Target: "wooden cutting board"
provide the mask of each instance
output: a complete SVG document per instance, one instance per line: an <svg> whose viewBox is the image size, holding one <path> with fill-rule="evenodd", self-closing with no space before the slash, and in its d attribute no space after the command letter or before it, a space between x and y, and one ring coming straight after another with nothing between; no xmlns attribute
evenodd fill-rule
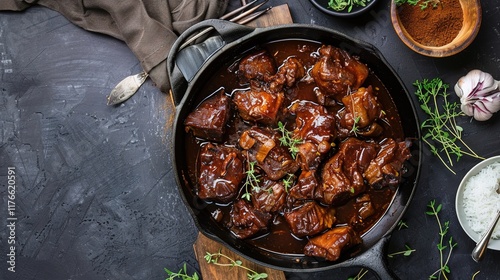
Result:
<svg viewBox="0 0 500 280"><path fill-rule="evenodd" d="M243 266L259 273L266 273L268 276L267 280L286 280L284 272L259 265L253 262L247 260L241 256L233 252L220 243L217 242L210 239L201 233L199 233L196 241L193 246L195 251L195 255L198 261L200 267L200 271L203 280L244 280L248 279L247 275L248 271L242 268L236 267L224 267L214 264L208 264L204 257L207 255L207 252L213 254L221 253L229 257L235 261L241 261ZM225 259L219 257L219 263L223 264L227 264L230 262Z"/></svg>
<svg viewBox="0 0 500 280"><path fill-rule="evenodd" d="M247 267L259 273L267 273L268 277L267 280L286 280L284 272L265 267L249 261L234 253L223 245L199 233L196 241L193 246L194 247L195 255L199 263L201 276L205 280L223 280L227 279L236 280L242 280L247 279L247 271L243 269L234 267L223 267L213 264L208 264L204 257L208 252L214 254L219 252L230 257L231 259L241 261L243 266ZM263 27L293 23L293 21L287 3L279 6L274 7L269 11L255 20L247 24L248 26L257 27Z"/></svg>
<svg viewBox="0 0 500 280"><path fill-rule="evenodd" d="M289 9L288 4L283 4L278 6L274 7L269 11L255 20L246 24L247 26L256 27L263 27L279 25L284 24L288 24L293 23L292 17Z"/></svg>

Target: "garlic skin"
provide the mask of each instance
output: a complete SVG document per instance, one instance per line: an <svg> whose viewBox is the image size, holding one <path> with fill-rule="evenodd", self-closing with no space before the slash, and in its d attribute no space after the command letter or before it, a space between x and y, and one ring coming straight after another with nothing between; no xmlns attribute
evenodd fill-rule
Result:
<svg viewBox="0 0 500 280"><path fill-rule="evenodd" d="M477 70L472 70L466 75L460 78L454 87L455 91L461 102L461 109L466 115L470 116L479 121L485 121L492 117L492 114L500 110L500 82L495 80L490 74L476 69Z"/></svg>

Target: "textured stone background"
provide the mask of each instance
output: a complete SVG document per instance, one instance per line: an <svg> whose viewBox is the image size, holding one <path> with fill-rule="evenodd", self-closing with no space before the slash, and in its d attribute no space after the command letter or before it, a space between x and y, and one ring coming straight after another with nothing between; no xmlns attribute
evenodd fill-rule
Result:
<svg viewBox="0 0 500 280"><path fill-rule="evenodd" d="M149 80L128 102L116 107L106 107L106 95L124 77L141 71L138 61L123 43L107 36L88 32L76 27L56 12L40 7L34 7L20 13L0 12L0 207L0 279L166 279L163 267L178 271L186 261L190 273L198 269L192 247L197 231L176 189L171 158L171 126L174 110L170 97L158 91ZM371 13L359 19L337 19L324 15L305 0L285 1L271 1L272 6L288 2L295 22L323 25L368 42L380 49L411 91L415 79L439 77L453 85L458 78L474 68L489 72L499 79L500 43L499 1L483 1L483 24L479 35L470 47L452 58L432 59L415 54L400 42L390 24L388 0L380 1ZM435 222L424 214L428 202L434 198L443 204L443 220L450 220L450 232L459 244L450 261L453 279L470 279L476 271L481 271L476 279L498 279L500 252L489 252L482 263L476 265L468 256L474 245L461 229L454 211L455 190L462 177L477 161L465 158L456 169L457 175L452 175L443 169L438 160L425 151L422 178L404 219L410 228L394 232L387 249L388 253L403 250L406 243L417 251L409 257L400 256L389 260L389 267L403 279L426 279L438 266L438 256L435 247L438 237ZM483 156L492 156L500 153L500 116L496 116L488 122L479 123L464 119L461 124L466 130L466 140ZM7 169L15 166L17 175L16 218L16 274L7 273ZM345 279L359 272L358 268L310 273L287 273L287 279ZM229 8L234 8L239 1L233 0Z"/></svg>

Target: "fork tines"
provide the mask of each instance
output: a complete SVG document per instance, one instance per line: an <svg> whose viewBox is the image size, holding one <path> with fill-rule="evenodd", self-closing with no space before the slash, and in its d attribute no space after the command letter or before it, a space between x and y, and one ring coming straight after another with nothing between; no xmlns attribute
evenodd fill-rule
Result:
<svg viewBox="0 0 500 280"><path fill-rule="evenodd" d="M254 0L242 6L220 17L221 20L226 20L240 24L245 24L257 18L265 13L273 8L271 7L260 11L254 12L268 2L268 0L266 0L254 6L253 5L261 0ZM186 47L202 36L206 34L214 29L213 27L209 27L202 30L198 33L194 35L184 42L180 47L181 50Z"/></svg>

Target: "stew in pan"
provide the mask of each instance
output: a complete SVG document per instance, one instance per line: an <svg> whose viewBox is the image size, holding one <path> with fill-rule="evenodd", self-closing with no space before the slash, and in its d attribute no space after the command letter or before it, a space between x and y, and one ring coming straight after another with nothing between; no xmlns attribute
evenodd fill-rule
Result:
<svg viewBox="0 0 500 280"><path fill-rule="evenodd" d="M384 214L391 202L401 179L406 170L403 163L410 158L410 142L405 139L397 109L386 88L370 67L356 57L337 47L304 40L283 40L257 46L219 69L205 83L196 107L184 121L186 136L185 151L194 194L208 203L212 218L223 225L237 237L266 250L288 254L303 254L335 261L347 250L354 250L362 241L362 237Z"/></svg>

